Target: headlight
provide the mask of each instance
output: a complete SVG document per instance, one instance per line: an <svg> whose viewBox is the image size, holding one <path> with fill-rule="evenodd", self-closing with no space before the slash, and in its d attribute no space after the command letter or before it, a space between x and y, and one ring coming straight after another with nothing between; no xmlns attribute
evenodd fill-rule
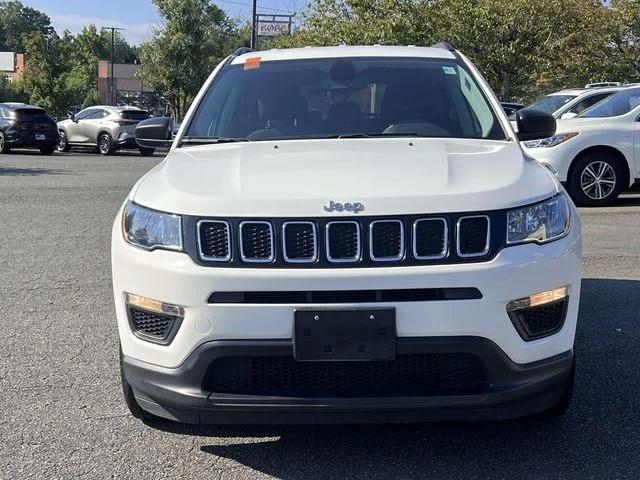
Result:
<svg viewBox="0 0 640 480"><path fill-rule="evenodd" d="M128 243L148 250L163 249L182 251L182 239L181 216L170 214L148 209L140 206L132 202L128 202L124 208L122 224L124 238Z"/></svg>
<svg viewBox="0 0 640 480"><path fill-rule="evenodd" d="M575 133L570 133L558 134L548 138L536 140L526 141L522 143L528 148L534 148L543 147L547 148L556 146L568 140L577 136L579 134L574 132Z"/></svg>
<svg viewBox="0 0 640 480"><path fill-rule="evenodd" d="M545 243L562 237L569 231L571 223L571 212L568 201L564 194L560 194L549 199L534 205L529 206L509 211L507 215L507 244L511 245L530 242Z"/></svg>

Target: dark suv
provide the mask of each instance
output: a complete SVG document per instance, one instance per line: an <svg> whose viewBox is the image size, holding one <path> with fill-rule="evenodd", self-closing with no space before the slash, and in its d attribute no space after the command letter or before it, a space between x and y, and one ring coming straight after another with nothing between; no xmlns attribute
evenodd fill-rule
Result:
<svg viewBox="0 0 640 480"><path fill-rule="evenodd" d="M48 155L54 153L58 140L58 135L56 123L50 115L42 108L21 103L0 103L0 153L7 153L13 148L32 147L37 148L44 154Z"/></svg>

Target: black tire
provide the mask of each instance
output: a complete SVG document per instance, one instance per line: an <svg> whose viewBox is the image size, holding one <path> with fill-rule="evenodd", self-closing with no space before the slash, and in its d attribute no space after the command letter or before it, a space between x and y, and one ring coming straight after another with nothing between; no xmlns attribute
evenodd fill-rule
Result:
<svg viewBox="0 0 640 480"><path fill-rule="evenodd" d="M101 155L105 156L112 155L115 151L115 146L112 137L108 133L104 133L99 136L98 141L98 151Z"/></svg>
<svg viewBox="0 0 640 480"><path fill-rule="evenodd" d="M39 148L42 155L52 155L57 148L57 144L49 144L51 145L46 145Z"/></svg>
<svg viewBox="0 0 640 480"><path fill-rule="evenodd" d="M540 417L544 419L551 419L559 417L565 414L569 408L573 397L576 371L576 354L574 348L574 353L571 372L565 383L562 394L558 401L551 407L540 414Z"/></svg>
<svg viewBox="0 0 640 480"><path fill-rule="evenodd" d="M65 132L61 130L60 132L59 130L59 141L57 147L58 151L63 152L69 152L71 147L70 146Z"/></svg>
<svg viewBox="0 0 640 480"><path fill-rule="evenodd" d="M148 157L153 156L154 152L155 154L155 149L153 148L139 147L140 154L143 156Z"/></svg>
<svg viewBox="0 0 640 480"><path fill-rule="evenodd" d="M0 154L7 154L9 153L11 149L10 148L7 144L6 139L4 132L0 132Z"/></svg>
<svg viewBox="0 0 640 480"><path fill-rule="evenodd" d="M152 423L158 420L159 418L152 414L142 409L135 398L133 391L126 379L124 371L122 350L120 348L119 355L119 359L121 383L126 406L134 418L141 420L146 423Z"/></svg>
<svg viewBox="0 0 640 480"><path fill-rule="evenodd" d="M624 168L617 157L606 151L592 151L580 157L572 167L567 186L573 200L579 206L593 207L610 205L615 201L624 188L625 176Z"/></svg>

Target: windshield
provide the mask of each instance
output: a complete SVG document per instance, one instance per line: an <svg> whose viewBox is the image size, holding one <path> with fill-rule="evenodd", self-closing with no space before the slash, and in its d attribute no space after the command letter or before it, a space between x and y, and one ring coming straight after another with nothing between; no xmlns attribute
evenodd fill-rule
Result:
<svg viewBox="0 0 640 480"><path fill-rule="evenodd" d="M52 119L47 113L44 109L28 108L23 108L15 110L15 114L20 120L35 121L52 121Z"/></svg>
<svg viewBox="0 0 640 480"><path fill-rule="evenodd" d="M562 95L549 95L542 98L525 108L533 109L545 112L552 114L565 105L569 102L577 97L576 95Z"/></svg>
<svg viewBox="0 0 640 480"><path fill-rule="evenodd" d="M200 139L259 140L292 139L384 135L500 139L506 138L493 110L471 74L455 60L433 59L355 58L351 59L316 59L262 62L227 67L216 79L199 106L187 129L185 141Z"/></svg>
<svg viewBox="0 0 640 480"><path fill-rule="evenodd" d="M616 93L596 104L592 107L586 110L579 115L580 118L600 118L624 115L640 105L640 89L628 89Z"/></svg>

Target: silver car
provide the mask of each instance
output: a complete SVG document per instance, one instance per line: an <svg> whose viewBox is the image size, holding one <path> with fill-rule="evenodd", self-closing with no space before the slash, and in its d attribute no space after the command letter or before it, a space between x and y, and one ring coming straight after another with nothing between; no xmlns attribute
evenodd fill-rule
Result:
<svg viewBox="0 0 640 480"><path fill-rule="evenodd" d="M138 149L143 156L152 156L155 149L140 147L136 144L134 132L135 128L140 121L150 118L149 113L136 107L106 106L93 106L83 110L65 120L58 123L59 136L58 151L66 152L75 146L95 146L101 155L110 155L121 149Z"/></svg>

